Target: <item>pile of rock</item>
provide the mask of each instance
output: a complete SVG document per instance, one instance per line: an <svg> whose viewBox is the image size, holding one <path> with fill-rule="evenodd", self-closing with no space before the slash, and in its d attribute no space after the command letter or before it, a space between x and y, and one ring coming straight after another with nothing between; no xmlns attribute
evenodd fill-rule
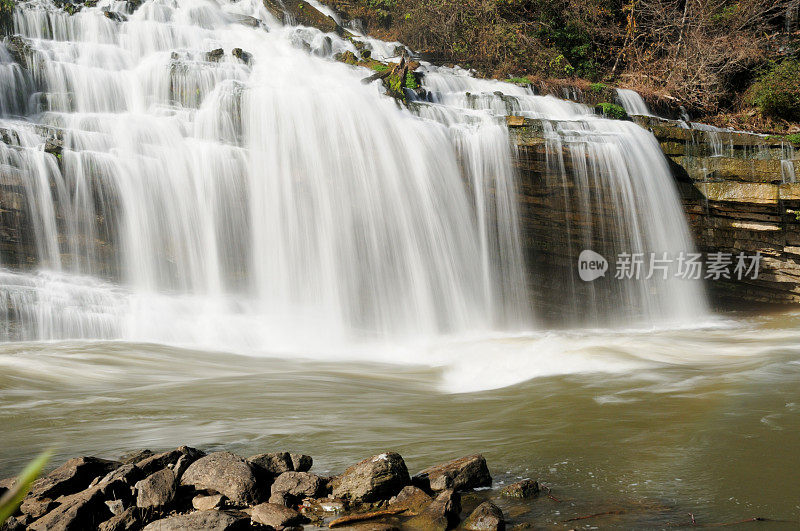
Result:
<svg viewBox="0 0 800 531"><path fill-rule="evenodd" d="M116 461L87 457L72 459L36 481L14 517L5 524L4 529L60 530L93 529L108 531L140 529L154 530L294 528L307 524L376 529L393 529L400 525L407 528L445 531L461 524L461 492L492 485L492 479L484 458L476 454L426 469L412 477L399 453L387 452L367 458L334 477L319 476L310 472L313 462L310 456L283 452L262 454L244 458L228 452L206 453L183 445L175 450L156 454L146 450ZM464 522L464 529L504 529L503 512L489 501L480 505ZM13 486L13 479L0 482L0 493Z"/></svg>

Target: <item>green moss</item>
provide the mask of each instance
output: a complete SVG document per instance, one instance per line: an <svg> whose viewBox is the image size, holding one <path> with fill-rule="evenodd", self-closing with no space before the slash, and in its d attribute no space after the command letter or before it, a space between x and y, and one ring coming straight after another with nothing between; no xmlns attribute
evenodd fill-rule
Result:
<svg viewBox="0 0 800 531"><path fill-rule="evenodd" d="M419 88L419 84L416 77L413 72L408 72L406 76L405 86L410 89L415 90Z"/></svg>
<svg viewBox="0 0 800 531"><path fill-rule="evenodd" d="M795 134L787 135L785 138L787 141L793 144L800 144L800 133Z"/></svg>
<svg viewBox="0 0 800 531"><path fill-rule="evenodd" d="M612 103L604 102L596 105L596 110L601 113L605 116L609 118L621 120L625 120L629 119L628 115L624 108L618 105Z"/></svg>
<svg viewBox="0 0 800 531"><path fill-rule="evenodd" d="M526 78L522 77L514 77L507 79L505 82L517 84L522 84L526 85L530 84L530 80Z"/></svg>
<svg viewBox="0 0 800 531"><path fill-rule="evenodd" d="M593 92L598 93L602 92L608 88L608 86L603 83L596 82L598 83L591 83L589 86L589 90Z"/></svg>
<svg viewBox="0 0 800 531"><path fill-rule="evenodd" d="M385 71L389 69L389 66L383 63L378 62L374 62L369 65L371 69L377 72L381 72Z"/></svg>

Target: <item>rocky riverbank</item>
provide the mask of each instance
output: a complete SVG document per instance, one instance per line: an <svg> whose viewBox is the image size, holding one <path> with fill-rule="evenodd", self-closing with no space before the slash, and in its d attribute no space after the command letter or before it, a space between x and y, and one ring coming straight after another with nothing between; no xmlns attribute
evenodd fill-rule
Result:
<svg viewBox="0 0 800 531"><path fill-rule="evenodd" d="M380 453L356 463L337 476L321 476L312 472L312 456L282 452L260 454L245 458L228 452L207 453L184 445L175 450L158 453L145 450L114 460L86 457L73 458L46 475L36 480L15 515L3 526L3 530L29 529L38 531L89 529L118 530L249 529L355 528L372 530L405 529L445 530L457 527L473 530L505 529L506 523L502 510L488 498L468 499L462 506L462 495L469 498L471 491L492 487L492 478L485 459L479 453L427 468L411 476L401 455L393 452ZM508 486L492 494L520 499L534 498L540 494L539 483L529 479ZM15 478L0 481L0 491L14 490Z"/></svg>

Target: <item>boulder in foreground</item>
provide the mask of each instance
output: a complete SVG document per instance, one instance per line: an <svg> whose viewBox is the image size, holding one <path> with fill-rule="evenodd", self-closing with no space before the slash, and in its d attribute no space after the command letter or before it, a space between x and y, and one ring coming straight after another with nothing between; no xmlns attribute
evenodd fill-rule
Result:
<svg viewBox="0 0 800 531"><path fill-rule="evenodd" d="M409 521L408 523L411 528L426 531L444 531L457 527L460 520L461 506L460 494L452 489L448 489L441 492L420 514Z"/></svg>
<svg viewBox="0 0 800 531"><path fill-rule="evenodd" d="M209 490L222 494L234 503L242 505L251 505L259 502L261 497L252 465L242 458L228 452L216 452L201 458L190 465L184 473L181 479L181 485L190 486L198 490Z"/></svg>
<svg viewBox="0 0 800 531"><path fill-rule="evenodd" d="M286 506L272 503L264 503L253 507L251 515L251 520L255 523L271 527L277 529L299 525L307 520L298 512Z"/></svg>
<svg viewBox="0 0 800 531"><path fill-rule="evenodd" d="M511 484L501 489L501 494L504 496L519 498L526 498L538 495L540 490L538 482L530 479L526 479L521 481Z"/></svg>
<svg viewBox="0 0 800 531"><path fill-rule="evenodd" d="M497 506L492 503L487 501L477 507L464 522L464 529L471 531L505 531L505 521L503 513Z"/></svg>
<svg viewBox="0 0 800 531"><path fill-rule="evenodd" d="M436 492L448 489L453 489L457 491L463 491L483 487L490 487L493 483L485 460L483 456L478 453L428 468L413 477L413 484L423 489Z"/></svg>
<svg viewBox="0 0 800 531"><path fill-rule="evenodd" d="M234 531L242 529L248 529L250 522L246 515L238 513L219 511L200 511L182 515L174 516L156 521L151 523L144 528L145 531L184 531L197 530L220 531Z"/></svg>
<svg viewBox="0 0 800 531"><path fill-rule="evenodd" d="M332 480L332 491L334 497L365 503L388 499L397 494L402 488L410 483L410 479L407 468L401 456L393 452L387 452L366 459L350 467L341 475Z"/></svg>

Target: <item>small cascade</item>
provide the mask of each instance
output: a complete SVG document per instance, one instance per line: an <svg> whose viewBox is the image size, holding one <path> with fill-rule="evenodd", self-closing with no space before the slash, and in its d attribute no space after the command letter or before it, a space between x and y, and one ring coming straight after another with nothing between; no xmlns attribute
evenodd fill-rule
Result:
<svg viewBox="0 0 800 531"><path fill-rule="evenodd" d="M620 103L627 113L632 116L636 115L643 116L653 116L644 100L638 92L628 89L617 88L616 91L617 97Z"/></svg>

